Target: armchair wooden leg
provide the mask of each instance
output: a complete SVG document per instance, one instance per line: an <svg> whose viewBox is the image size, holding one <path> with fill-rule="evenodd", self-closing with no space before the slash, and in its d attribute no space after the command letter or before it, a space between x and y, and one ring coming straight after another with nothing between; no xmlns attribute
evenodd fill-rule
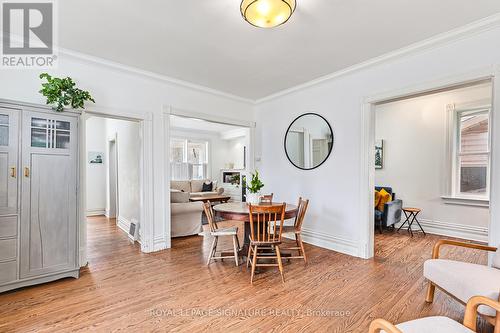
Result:
<svg viewBox="0 0 500 333"><path fill-rule="evenodd" d="M251 269L251 284L253 284L253 280L255 272L255 270L257 263L257 251L258 247L256 245L255 247L252 252L253 252L252 266Z"/></svg>
<svg viewBox="0 0 500 333"><path fill-rule="evenodd" d="M432 303L434 298L435 288L436 288L434 284L430 281L428 283L428 287L425 301L428 303Z"/></svg>
<svg viewBox="0 0 500 333"><path fill-rule="evenodd" d="M238 248L237 244L237 235L233 236L233 244L234 254L236 266L237 267L239 266L238 253L239 246Z"/></svg>

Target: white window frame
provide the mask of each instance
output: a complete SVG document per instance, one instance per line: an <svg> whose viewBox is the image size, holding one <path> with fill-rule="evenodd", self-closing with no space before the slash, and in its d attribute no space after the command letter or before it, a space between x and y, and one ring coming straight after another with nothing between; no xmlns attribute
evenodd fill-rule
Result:
<svg viewBox="0 0 500 333"><path fill-rule="evenodd" d="M447 180L445 193L442 197L445 203L463 205L489 207L490 189L491 157L491 139L492 135L491 130L491 105L471 106L469 105L458 108L453 104L447 105L448 119L448 141L447 148L449 157L446 169L449 176ZM487 151L475 153L460 153L461 142L460 119L466 112L467 115L482 114L488 114L488 147ZM486 193L481 195L461 193L460 190L461 172L460 165L460 157L468 155L488 155L486 186Z"/></svg>
<svg viewBox="0 0 500 333"><path fill-rule="evenodd" d="M204 171L206 178L210 178L211 166L210 160L211 156L210 149L211 145L210 140L206 139L196 139L183 137L179 137L171 137L171 142L175 140L176 141L183 141L183 160L181 163L177 162L177 164L183 164L187 165L188 169L188 180L193 180L193 171L192 167L201 165L207 167ZM188 143L200 143L206 145L206 156L205 163L198 164L189 163L188 158ZM175 162L170 161L170 165Z"/></svg>

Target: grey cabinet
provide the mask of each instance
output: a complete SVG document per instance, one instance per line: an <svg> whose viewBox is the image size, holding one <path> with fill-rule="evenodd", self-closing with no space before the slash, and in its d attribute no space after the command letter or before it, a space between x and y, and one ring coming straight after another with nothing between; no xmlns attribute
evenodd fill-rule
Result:
<svg viewBox="0 0 500 333"><path fill-rule="evenodd" d="M0 107L0 291L53 280L68 276L78 277L78 227L77 204L78 154L78 115L64 113L58 114L51 111L37 111L32 108L13 110L9 115L13 122L8 128L15 132L9 139L7 146L3 147L2 111Z"/></svg>
<svg viewBox="0 0 500 333"><path fill-rule="evenodd" d="M0 215L17 214L18 211L17 198L18 191L17 190L18 185L17 178L18 153L19 119L19 110L0 107Z"/></svg>
<svg viewBox="0 0 500 333"><path fill-rule="evenodd" d="M19 263L18 256L19 217L18 196L18 175L19 143L19 120L20 110L14 108L0 107L0 284L16 281L18 278L18 267Z"/></svg>

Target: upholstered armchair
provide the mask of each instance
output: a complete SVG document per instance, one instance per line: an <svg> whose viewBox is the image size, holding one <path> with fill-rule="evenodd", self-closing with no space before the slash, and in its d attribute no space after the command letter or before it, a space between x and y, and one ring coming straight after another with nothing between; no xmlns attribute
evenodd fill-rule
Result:
<svg viewBox="0 0 500 333"><path fill-rule="evenodd" d="M434 295L436 286L464 304L473 296L477 295L484 296L491 299L499 300L500 286L500 266L498 266L499 256L498 252L494 260L494 264L497 268L488 266L440 258L440 249L444 246L455 246L486 251L497 251L497 248L484 245L448 240L439 240L433 248L432 259L427 260L424 264L424 276L429 282L426 299L426 302L433 302ZM488 307L480 306L478 310L481 315L490 323L495 324L496 311Z"/></svg>
<svg viewBox="0 0 500 333"><path fill-rule="evenodd" d="M377 319L372 322L369 328L369 333L378 333L382 332L389 333L461 333L472 333L476 331L478 307L487 307L493 312L500 311L500 303L488 298L481 296L473 296L467 303L464 319L462 324L459 323L447 317L437 316L431 317L427 317L410 321L395 325L383 319ZM494 333L500 333L500 320L497 320Z"/></svg>
<svg viewBox="0 0 500 333"><path fill-rule="evenodd" d="M402 200L396 199L396 195L393 191L391 187L375 187L375 190L378 191L385 189L392 197L392 201L388 202L384 205L384 210L382 211L375 209L374 213L375 215L375 226L378 227L380 234L384 230L382 229L391 226L393 226L401 221L403 201Z"/></svg>

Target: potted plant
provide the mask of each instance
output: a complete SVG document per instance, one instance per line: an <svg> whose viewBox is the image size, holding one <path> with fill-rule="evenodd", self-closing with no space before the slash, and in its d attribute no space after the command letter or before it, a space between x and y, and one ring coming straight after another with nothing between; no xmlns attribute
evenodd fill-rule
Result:
<svg viewBox="0 0 500 333"><path fill-rule="evenodd" d="M62 78L53 77L46 73L42 73L39 77L46 80L48 82L42 83L42 88L39 92L47 98L46 104L52 104L54 111L61 112L63 111L65 106L71 105L71 107L75 109L80 108L84 108L84 103L87 101L95 102L93 98L88 91L86 91L79 89L70 77Z"/></svg>
<svg viewBox="0 0 500 333"><path fill-rule="evenodd" d="M255 173L251 173L251 181L246 183L246 185L248 192L246 195L246 202L253 204L258 204L260 200L260 195L261 197L260 191L264 186L264 185L261 180L260 180L258 171L256 169Z"/></svg>

